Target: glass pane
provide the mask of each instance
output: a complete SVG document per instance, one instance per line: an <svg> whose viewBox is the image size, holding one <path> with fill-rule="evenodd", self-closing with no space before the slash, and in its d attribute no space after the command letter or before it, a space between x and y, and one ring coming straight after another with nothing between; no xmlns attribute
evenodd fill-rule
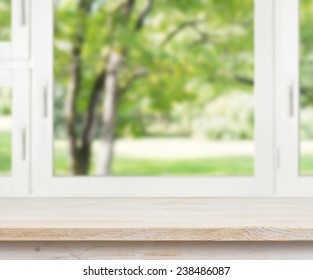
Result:
<svg viewBox="0 0 313 280"><path fill-rule="evenodd" d="M10 32L11 34L11 0L0 0L0 41L10 41L11 37Z"/></svg>
<svg viewBox="0 0 313 280"><path fill-rule="evenodd" d="M11 171L12 153L11 154L12 138L12 98L11 89L7 88L0 88L0 176L5 175L10 175Z"/></svg>
<svg viewBox="0 0 313 280"><path fill-rule="evenodd" d="M313 175L313 77L312 79L313 71L313 35L312 31L313 17L313 2L309 0L301 0L301 41L300 64L300 73L301 95L301 160L301 166L300 170L302 175Z"/></svg>
<svg viewBox="0 0 313 280"><path fill-rule="evenodd" d="M60 0L55 2L55 68L54 173L60 176L72 175L161 176L253 176L254 169L254 0L217 1L213 0L191 1L174 1L160 0L156 1L98 0L88 1Z"/></svg>

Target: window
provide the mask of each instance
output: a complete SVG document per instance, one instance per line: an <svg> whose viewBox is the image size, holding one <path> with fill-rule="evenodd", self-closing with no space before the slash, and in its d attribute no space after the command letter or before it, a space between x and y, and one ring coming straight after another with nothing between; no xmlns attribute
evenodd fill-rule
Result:
<svg viewBox="0 0 313 280"><path fill-rule="evenodd" d="M309 124L309 119L312 109L312 104L309 100L312 93L310 88L311 80L309 76L312 71L310 63L311 55L311 41L312 35L309 26L312 12L312 1L302 0L300 1L282 1L277 3L277 8L280 12L277 18L280 36L277 39L278 43L277 48L277 86L276 90L277 98L277 126L276 131L277 145L280 150L279 168L277 172L277 185L279 192L285 195L303 195L312 194L312 157L310 148L312 140L310 133L313 127Z"/></svg>
<svg viewBox="0 0 313 280"><path fill-rule="evenodd" d="M310 28L313 5L310 0L289 0L175 1L171 3L165 0L128 1L74 0L0 0L0 67L5 74L0 79L0 194L16 194L90 196L201 196L223 195L227 196L288 194L312 194L313 156L311 114L311 63L313 47ZM31 46L31 54L28 60L28 46Z"/></svg>
<svg viewBox="0 0 313 280"><path fill-rule="evenodd" d="M272 66L272 22L263 23L264 14L273 14L271 1L246 1L233 1L231 13L225 7L226 3L211 1L195 4L188 2L167 5L164 0L152 4L148 1L139 2L133 7L123 6L123 1L109 1L103 5L94 0L81 5L74 1L56 1L52 4L40 3L35 7L42 12L36 14L36 22L43 22L34 26L36 57L34 62L38 96L34 108L33 144L34 162L38 163L33 170L34 189L41 193L62 193L120 195L186 195L208 193L270 193L273 185L273 173L272 138L273 130L272 115L261 116L264 109L272 106L273 95ZM216 107L224 107L225 102L229 104L214 121L211 116ZM220 136L218 127L213 131L221 123L224 130ZM208 4L212 12L203 12ZM43 117L42 110L43 105L47 109ZM53 34L47 34L46 30L54 30ZM239 105L247 107L240 112ZM104 25L95 32L95 27Z"/></svg>
<svg viewBox="0 0 313 280"><path fill-rule="evenodd" d="M0 59L25 59L29 57L29 30L30 22L29 18L30 0L0 0Z"/></svg>

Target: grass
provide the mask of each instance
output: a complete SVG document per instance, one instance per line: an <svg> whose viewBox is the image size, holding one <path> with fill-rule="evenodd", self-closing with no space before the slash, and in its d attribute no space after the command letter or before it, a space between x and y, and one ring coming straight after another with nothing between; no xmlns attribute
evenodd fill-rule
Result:
<svg viewBox="0 0 313 280"><path fill-rule="evenodd" d="M216 157L185 160L167 160L145 159L138 159L116 156L113 161L112 170L112 175L115 176L203 176L207 175L214 176L252 176L254 173L254 165L253 158L248 156ZM54 169L56 175L64 176L68 175L68 154L66 148L61 145L56 145L55 152ZM90 174L91 175L95 175L95 159L93 159Z"/></svg>
<svg viewBox="0 0 313 280"><path fill-rule="evenodd" d="M241 157L210 158L203 159L181 160L161 161L163 160L153 160L118 158L114 161L112 171L113 175L125 175L158 176L156 175L196 176L206 175L217 176L229 175L236 176L248 176L253 175L253 159L250 157Z"/></svg>
<svg viewBox="0 0 313 280"><path fill-rule="evenodd" d="M8 132L4 132L0 131L0 174L4 174L7 175L11 173L11 154L12 156L11 149L11 142L12 144L11 138L11 134Z"/></svg>
<svg viewBox="0 0 313 280"><path fill-rule="evenodd" d="M177 175L186 176L199 176L203 175L220 176L226 175L239 176L251 176L254 172L252 157L236 157L210 158L203 159L181 160L165 160L143 159L136 159L121 157L116 157L113 162L112 171L112 176L158 176L156 175L165 176ZM67 175L68 166L67 163L68 160L66 151L59 151L56 152L55 161L55 174L60 175ZM95 166L93 163L91 169L91 174L95 174Z"/></svg>
<svg viewBox="0 0 313 280"><path fill-rule="evenodd" d="M313 174L313 154L311 155L306 155L302 156L301 163L301 172L303 176L312 176Z"/></svg>

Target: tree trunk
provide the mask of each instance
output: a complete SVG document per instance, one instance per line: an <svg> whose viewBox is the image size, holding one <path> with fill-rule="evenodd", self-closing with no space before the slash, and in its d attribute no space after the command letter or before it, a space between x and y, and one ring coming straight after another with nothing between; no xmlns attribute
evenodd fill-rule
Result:
<svg viewBox="0 0 313 280"><path fill-rule="evenodd" d="M76 175L87 175L89 171L91 155L90 150L91 152L91 147L90 145L86 145L84 146L79 147L81 148L76 149L74 157L73 166L73 173Z"/></svg>
<svg viewBox="0 0 313 280"><path fill-rule="evenodd" d="M113 155L114 138L116 119L117 121L117 110L119 90L118 79L119 72L121 67L122 59L122 55L119 53L113 51L110 55L108 59L107 71L105 79L105 92L104 105L103 120L102 135L101 150L100 148L97 170L98 175L105 176L110 175Z"/></svg>
<svg viewBox="0 0 313 280"><path fill-rule="evenodd" d="M65 110L66 128L69 141L70 171L74 175L87 175L85 163L89 161L90 153L90 146L86 145L78 146L78 137L76 129L77 115L77 102L81 85L81 78L82 66L81 57L82 49L85 40L84 36L86 25L86 19L91 9L92 0L80 0L78 4L78 8L82 16L75 27L76 31L75 38L73 42L72 56L69 87L66 95L65 106Z"/></svg>
<svg viewBox="0 0 313 280"><path fill-rule="evenodd" d="M73 59L71 67L71 76L69 84L69 88L66 96L65 105L65 111L66 125L67 133L69 141L69 145L70 165L71 173L75 175L75 166L77 161L76 157L77 151L77 135L75 126L76 124L77 111L76 109L77 97L79 92L80 82L81 82L80 75L81 67L80 58L81 48L76 46L75 46L72 52Z"/></svg>

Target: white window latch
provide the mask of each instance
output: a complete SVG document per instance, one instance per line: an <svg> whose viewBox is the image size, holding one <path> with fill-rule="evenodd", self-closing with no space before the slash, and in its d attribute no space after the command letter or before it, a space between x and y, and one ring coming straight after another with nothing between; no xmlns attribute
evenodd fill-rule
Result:
<svg viewBox="0 0 313 280"><path fill-rule="evenodd" d="M26 125L22 125L20 129L21 148L21 160L24 161L26 160L27 156L27 132Z"/></svg>
<svg viewBox="0 0 313 280"><path fill-rule="evenodd" d="M47 83L43 83L41 87L42 106L42 116L44 119L48 118L48 87Z"/></svg>
<svg viewBox="0 0 313 280"><path fill-rule="evenodd" d="M21 27L25 27L26 25L26 0L20 0L20 25Z"/></svg>
<svg viewBox="0 0 313 280"><path fill-rule="evenodd" d="M289 81L287 84L287 113L289 118L293 118L295 113L294 102L294 83L293 81Z"/></svg>

